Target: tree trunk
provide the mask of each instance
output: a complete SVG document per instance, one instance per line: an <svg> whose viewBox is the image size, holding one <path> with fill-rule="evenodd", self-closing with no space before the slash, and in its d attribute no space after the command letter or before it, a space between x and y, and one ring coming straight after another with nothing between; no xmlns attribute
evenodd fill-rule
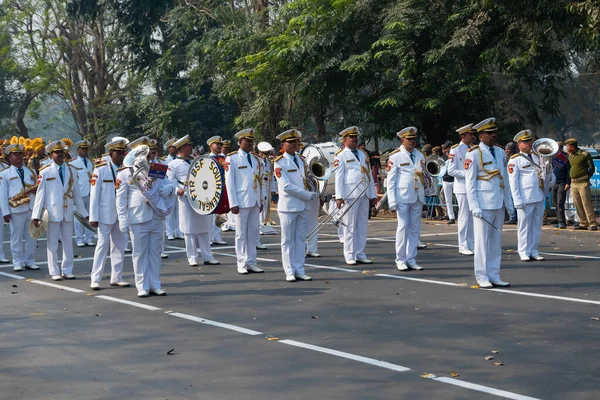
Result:
<svg viewBox="0 0 600 400"><path fill-rule="evenodd" d="M34 100L35 96L28 92L27 92L18 110L16 118L16 124L19 131L19 135L23 137L28 138L29 136L27 127L24 122L24 118L27 112L28 108L32 102Z"/></svg>
<svg viewBox="0 0 600 400"><path fill-rule="evenodd" d="M316 142L319 143L323 143L325 140L327 136L325 122L325 117L323 113L319 112L314 116L314 118L317 132L316 137Z"/></svg>

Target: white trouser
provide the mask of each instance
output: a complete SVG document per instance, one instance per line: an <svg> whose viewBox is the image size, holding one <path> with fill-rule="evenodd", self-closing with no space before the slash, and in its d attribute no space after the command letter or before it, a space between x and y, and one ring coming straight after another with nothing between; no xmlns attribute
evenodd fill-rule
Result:
<svg viewBox="0 0 600 400"><path fill-rule="evenodd" d="M474 265L475 277L478 283L482 283L490 281L494 282L500 280L500 275L502 236L494 227L502 231L504 220L504 208L493 210L483 210L482 214L487 222L480 218L473 218L473 223L475 239L474 248Z"/></svg>
<svg viewBox="0 0 600 400"><path fill-rule="evenodd" d="M179 201L175 201L175 206L172 213L169 214L166 218L166 235L170 237L183 236L179 228L179 223L178 219L179 211L178 212L179 205Z"/></svg>
<svg viewBox="0 0 600 400"><path fill-rule="evenodd" d="M216 219L217 215L212 213L211 218L211 241L214 242L218 242L222 241L221 231L220 227L216 227Z"/></svg>
<svg viewBox="0 0 600 400"><path fill-rule="evenodd" d="M37 241L30 236L29 232L29 228L31 217L31 211L25 211L27 212L13 213L11 215L11 220L10 224L11 234L10 246L11 248L13 265L22 267L34 265L35 263L35 253ZM3 231L4 227L0 225L1 230Z"/></svg>
<svg viewBox="0 0 600 400"><path fill-rule="evenodd" d="M455 216L453 206L453 182L444 182L443 180L442 184L445 203L447 211L448 217L450 220L454 220Z"/></svg>
<svg viewBox="0 0 600 400"><path fill-rule="evenodd" d="M257 265L257 256L256 251L257 237L260 236L259 221L260 208L256 206L253 207L245 208L239 208L239 212L236 216L235 221L236 232L235 237L235 246L238 269L243 268L247 265Z"/></svg>
<svg viewBox="0 0 600 400"><path fill-rule="evenodd" d="M93 239L94 233L86 228L77 220L75 220L74 225L76 237L76 241L78 244L85 243L90 243ZM89 212L90 195L82 197L85 209Z"/></svg>
<svg viewBox="0 0 600 400"><path fill-rule="evenodd" d="M524 205L522 209L517 209L518 223L518 248L519 256L523 258L534 256L534 257L539 256L538 247L543 221L543 201Z"/></svg>
<svg viewBox="0 0 600 400"><path fill-rule="evenodd" d="M163 221L162 219L161 234L162 241L161 244L161 255L163 254L165 250L166 240L166 217Z"/></svg>
<svg viewBox="0 0 600 400"><path fill-rule="evenodd" d="M73 269L73 244L72 240L73 230L73 221L68 222L64 220L60 222L48 222L47 239L47 248L48 266L49 274L52 276L61 274L61 269L63 274L71 274ZM62 239L63 258L61 268L58 267L58 257L57 253L58 249L58 243L59 235Z"/></svg>
<svg viewBox="0 0 600 400"><path fill-rule="evenodd" d="M466 193L456 194L458 205L458 241L459 251L468 250L474 250L474 240L473 217L468 202Z"/></svg>
<svg viewBox="0 0 600 400"><path fill-rule="evenodd" d="M209 261L214 258L210 247L210 233L205 232L203 233L184 234L185 245L186 249L186 253L189 263L193 263L197 262L198 252L200 252L203 261Z"/></svg>
<svg viewBox="0 0 600 400"><path fill-rule="evenodd" d="M396 264L405 263L412 265L416 263L417 247L421 231L421 216L423 204L418 201L410 204L402 203L398 204L397 217L398 224L396 234L396 240L395 244L396 248Z"/></svg>
<svg viewBox="0 0 600 400"><path fill-rule="evenodd" d="M365 250L366 244L369 209L369 199L365 196L361 196L345 215L343 222L347 225L344 229L344 255L346 262L353 260L360 260L366 258ZM355 199L347 199L348 204Z"/></svg>
<svg viewBox="0 0 600 400"><path fill-rule="evenodd" d="M281 226L281 245L282 263L284 271L287 276L293 275L298 276L305 274L304 268L305 256L305 242L307 227L307 216L305 210L300 212L278 212Z"/></svg>
<svg viewBox="0 0 600 400"><path fill-rule="evenodd" d="M337 208L336 202L334 198L332 198L329 203L328 211L329 213L330 214L336 210ZM343 241L344 235L344 226L340 223L337 228L338 238Z"/></svg>
<svg viewBox="0 0 600 400"><path fill-rule="evenodd" d="M318 223L320 204L320 199L310 200L310 202L313 202L310 209L306 211L307 220L307 224L306 233L307 235L313 231L317 227ZM318 233L307 243L307 253L318 253Z"/></svg>
<svg viewBox="0 0 600 400"><path fill-rule="evenodd" d="M124 256L124 251L127 244L126 234L120 231L118 221L113 224L107 224L99 223L98 230L98 240L95 250L91 276L91 282L101 283L100 282L104 273L105 262L110 246L111 274L110 283L114 283L122 281L122 275Z"/></svg>
<svg viewBox="0 0 600 400"><path fill-rule="evenodd" d="M132 259L135 278L135 284L138 291L154 289L161 289L160 276L160 246L155 245L160 241L160 237L162 233L162 220L154 217L152 220L142 223L131 225L130 232L133 249L132 250Z"/></svg>

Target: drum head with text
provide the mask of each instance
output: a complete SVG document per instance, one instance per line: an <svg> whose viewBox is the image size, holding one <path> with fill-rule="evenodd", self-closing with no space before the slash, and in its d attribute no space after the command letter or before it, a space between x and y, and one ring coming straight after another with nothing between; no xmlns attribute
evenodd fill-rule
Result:
<svg viewBox="0 0 600 400"><path fill-rule="evenodd" d="M207 215L212 213L218 208L223 196L224 190L224 176L221 169L216 161L208 156L202 156L195 159L191 164L188 171L188 183L186 189L190 205L196 212L202 215Z"/></svg>

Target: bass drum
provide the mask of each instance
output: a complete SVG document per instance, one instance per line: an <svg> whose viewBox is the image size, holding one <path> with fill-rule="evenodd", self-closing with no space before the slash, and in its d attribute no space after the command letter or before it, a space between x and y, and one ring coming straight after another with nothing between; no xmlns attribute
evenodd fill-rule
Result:
<svg viewBox="0 0 600 400"><path fill-rule="evenodd" d="M318 183L319 187L319 192L322 197L326 195L333 196L335 193L335 183L334 164L335 154L341 149L335 142L324 142L326 143L312 144L308 145L302 149L301 154L306 160L306 165L310 167L317 163L321 164L325 168L310 168Z"/></svg>
<svg viewBox="0 0 600 400"><path fill-rule="evenodd" d="M224 171L220 164L211 157L207 156L201 156L193 160L188 169L186 191L188 200L194 211L202 215L215 214L221 214L229 212L229 207L225 185L225 180Z"/></svg>

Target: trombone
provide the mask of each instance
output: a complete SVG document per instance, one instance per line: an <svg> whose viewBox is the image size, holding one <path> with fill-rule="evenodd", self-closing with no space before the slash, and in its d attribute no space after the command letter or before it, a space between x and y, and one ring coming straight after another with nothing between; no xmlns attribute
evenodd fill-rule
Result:
<svg viewBox="0 0 600 400"><path fill-rule="evenodd" d="M341 224L345 226L347 225L341 220L346 214L354 205L359 199L368 189L368 185L366 181L362 180L348 193L347 197L351 197L355 192L359 194L349 203L345 204L340 208L336 208L333 212L329 214L320 222L317 225L306 237L306 242L308 242L314 238L324 227L330 223L332 223L337 227Z"/></svg>

